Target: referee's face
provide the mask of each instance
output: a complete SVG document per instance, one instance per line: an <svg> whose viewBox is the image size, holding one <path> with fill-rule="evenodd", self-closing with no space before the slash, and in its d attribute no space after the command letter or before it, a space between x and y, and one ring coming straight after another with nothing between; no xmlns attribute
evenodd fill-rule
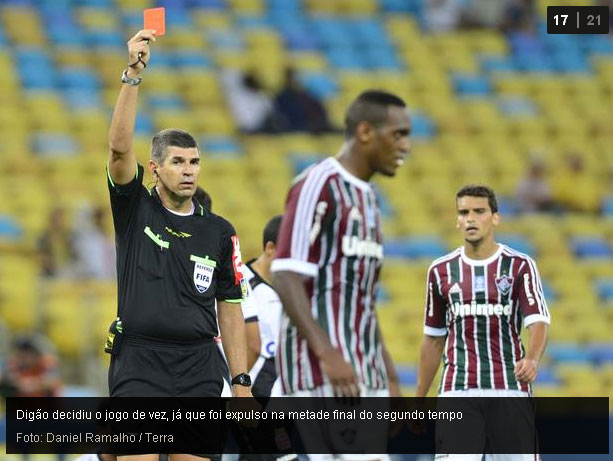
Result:
<svg viewBox="0 0 613 461"><path fill-rule="evenodd" d="M158 187L162 187L170 194L182 198L191 198L195 193L197 186L197 182L200 170L200 160L199 153L197 148L183 148L175 146L170 146L166 148L166 155L162 164L157 167L158 183Z"/></svg>

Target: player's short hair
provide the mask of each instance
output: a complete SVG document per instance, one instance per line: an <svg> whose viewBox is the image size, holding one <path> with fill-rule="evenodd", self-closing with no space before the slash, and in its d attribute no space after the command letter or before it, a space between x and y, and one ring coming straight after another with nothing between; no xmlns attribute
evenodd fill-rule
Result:
<svg viewBox="0 0 613 461"><path fill-rule="evenodd" d="M183 130L177 129L167 129L160 131L153 136L151 146L151 160L161 164L166 159L166 148L172 146L183 148L199 148L196 141L191 134Z"/></svg>
<svg viewBox="0 0 613 461"><path fill-rule="evenodd" d="M276 245L277 240L282 218L282 215L278 215L270 219L270 220L265 227L263 232L263 236L262 240L263 248L265 248L267 243L270 242L274 243Z"/></svg>
<svg viewBox="0 0 613 461"><path fill-rule="evenodd" d="M456 201L460 198L465 196L478 197L483 197L488 199L488 203L493 214L498 212L498 204L496 196L494 192L491 188L484 185L466 185L459 190L456 195Z"/></svg>
<svg viewBox="0 0 613 461"><path fill-rule="evenodd" d="M209 193L199 186L198 186L194 195L194 197L208 212L212 211L212 198Z"/></svg>
<svg viewBox="0 0 613 461"><path fill-rule="evenodd" d="M367 90L360 94L351 104L348 108L345 115L345 137L349 139L355 136L355 132L359 123L366 122L378 128L388 119L388 106L406 107L405 102L399 97L393 94L383 91L377 90Z"/></svg>

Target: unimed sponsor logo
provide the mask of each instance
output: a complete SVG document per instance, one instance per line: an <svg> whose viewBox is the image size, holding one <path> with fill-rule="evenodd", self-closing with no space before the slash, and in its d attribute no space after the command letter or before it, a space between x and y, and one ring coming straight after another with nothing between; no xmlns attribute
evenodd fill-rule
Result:
<svg viewBox="0 0 613 461"><path fill-rule="evenodd" d="M478 304L474 302L469 304L454 303L451 307L451 310L454 316L458 317L473 316L510 316L512 310L510 304Z"/></svg>
<svg viewBox="0 0 613 461"><path fill-rule="evenodd" d="M344 236L342 240L342 250L344 255L349 257L353 256L360 257L370 257L378 259L383 259L383 246L375 241L369 240L362 240L355 236Z"/></svg>

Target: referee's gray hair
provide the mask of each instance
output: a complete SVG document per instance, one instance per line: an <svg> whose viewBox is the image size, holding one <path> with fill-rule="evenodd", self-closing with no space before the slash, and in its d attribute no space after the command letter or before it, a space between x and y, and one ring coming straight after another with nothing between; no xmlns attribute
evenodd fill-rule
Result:
<svg viewBox="0 0 613 461"><path fill-rule="evenodd" d="M152 139L150 156L153 161L162 164L166 157L166 148L172 146L183 148L198 148L197 142L192 135L185 131L180 129L165 129L155 134Z"/></svg>

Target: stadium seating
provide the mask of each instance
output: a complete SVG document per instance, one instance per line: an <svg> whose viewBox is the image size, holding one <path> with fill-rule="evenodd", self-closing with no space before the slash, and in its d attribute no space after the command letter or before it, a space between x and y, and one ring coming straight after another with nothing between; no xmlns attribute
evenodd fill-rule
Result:
<svg viewBox="0 0 613 461"><path fill-rule="evenodd" d="M12 331L44 331L67 363L77 364L97 348L114 313L114 284L49 283L39 280L35 247L50 208L60 202L72 213L84 201L107 205L104 174L108 125L125 59L125 42L142 24L142 8L166 5L167 35L158 39L142 90L134 145L140 162L147 163L150 135L165 127L180 127L195 133L204 154L201 184L212 194L214 210L230 218L240 234L245 258L259 252L261 228L271 215L281 212L290 178L324 156L335 153L344 139L339 132L318 137L299 134L275 136L239 134L218 80L220 69L256 69L271 94L280 87L285 66L293 65L306 88L323 101L332 122L341 127L346 106L363 88L382 87L403 96L409 105L413 124L411 157L394 180L376 179L386 237L380 317L391 353L402 364L401 379L412 390L421 331L425 272L430 261L462 243L453 227L455 190L467 182L491 183L500 195L500 240L537 259L553 318L551 341L538 383L548 395L613 394L613 371L610 332L613 328L613 231L612 152L613 42L605 36L546 35L544 17L549 0L537 1L539 13L535 35L504 33L490 29L423 34L424 2L420 0L175 0L6 0L0 4L0 207L0 259L0 320ZM564 169L564 154L573 148L585 159L590 181L574 184L576 195L589 194L589 187L602 191L602 218L576 213L539 216L521 216L513 194L535 151L547 161L550 180ZM595 384L584 386L587 375Z"/></svg>

